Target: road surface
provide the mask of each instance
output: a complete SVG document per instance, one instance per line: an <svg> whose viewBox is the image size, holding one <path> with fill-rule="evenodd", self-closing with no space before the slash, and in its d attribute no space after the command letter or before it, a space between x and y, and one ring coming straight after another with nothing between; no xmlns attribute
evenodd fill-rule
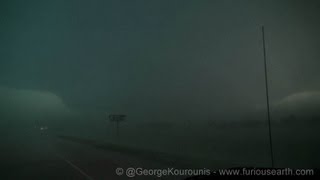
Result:
<svg viewBox="0 0 320 180"><path fill-rule="evenodd" d="M51 134L41 133L38 131L30 130L28 131L11 134L6 137L2 136L2 143L1 147L2 151L1 156L1 169L0 180L19 180L23 179L42 180L97 180L110 179L114 180L121 179L128 179L127 175L117 175L115 171L120 167L124 169L131 167L135 168L139 167L151 169L164 168L168 168L168 165L151 159L144 159L140 157L113 150L109 151L106 149L96 148L89 144L70 141ZM133 179L155 179L156 176L137 176ZM183 179L183 177L165 176L160 179Z"/></svg>

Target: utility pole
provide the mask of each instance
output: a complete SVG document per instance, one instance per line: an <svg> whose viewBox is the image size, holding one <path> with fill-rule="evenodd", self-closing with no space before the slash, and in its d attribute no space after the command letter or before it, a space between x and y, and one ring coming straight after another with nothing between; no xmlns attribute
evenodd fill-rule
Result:
<svg viewBox="0 0 320 180"><path fill-rule="evenodd" d="M274 159L273 150L272 137L271 126L270 113L269 96L268 78L267 67L266 46L265 48L265 33L264 26L261 27L262 32L263 48L264 63L265 81L266 94L267 112L267 118L268 122L269 136L270 154L271 158L271 166L274 167Z"/></svg>

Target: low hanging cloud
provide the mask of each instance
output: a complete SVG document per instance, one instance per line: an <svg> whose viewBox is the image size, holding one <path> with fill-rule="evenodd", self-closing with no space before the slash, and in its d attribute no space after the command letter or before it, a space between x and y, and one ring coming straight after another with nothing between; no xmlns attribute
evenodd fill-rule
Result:
<svg viewBox="0 0 320 180"><path fill-rule="evenodd" d="M59 121L73 117L76 113L69 108L63 101L60 97L55 94L51 92L35 90L19 89L4 87L0 87L0 115L2 122L6 122L11 124L14 123L14 124L19 123L24 124L29 122L33 123L38 122L46 122Z"/></svg>
<svg viewBox="0 0 320 180"><path fill-rule="evenodd" d="M309 118L313 119L320 118L320 92L318 91L305 91L303 92L295 93L288 96L282 99L276 103L274 105L274 111L278 117L283 118L289 117L300 118Z"/></svg>
<svg viewBox="0 0 320 180"><path fill-rule="evenodd" d="M270 108L271 118L272 122L285 123L290 123L292 122L304 124L303 123L309 124L307 123L320 123L320 91L303 91L301 92L297 92L289 95L281 99L270 104ZM266 122L267 109L266 104L256 106L251 112L249 112L246 118L252 121L257 122Z"/></svg>

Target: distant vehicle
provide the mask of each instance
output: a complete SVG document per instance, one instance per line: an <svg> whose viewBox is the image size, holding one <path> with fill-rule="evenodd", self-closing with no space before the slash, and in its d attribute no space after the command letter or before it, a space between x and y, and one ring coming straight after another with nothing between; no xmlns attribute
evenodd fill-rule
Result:
<svg viewBox="0 0 320 180"><path fill-rule="evenodd" d="M34 126L35 129L39 129L40 131L44 131L48 130L48 127L46 126Z"/></svg>
<svg viewBox="0 0 320 180"><path fill-rule="evenodd" d="M42 131L47 130L49 128L46 126L41 126L40 129Z"/></svg>

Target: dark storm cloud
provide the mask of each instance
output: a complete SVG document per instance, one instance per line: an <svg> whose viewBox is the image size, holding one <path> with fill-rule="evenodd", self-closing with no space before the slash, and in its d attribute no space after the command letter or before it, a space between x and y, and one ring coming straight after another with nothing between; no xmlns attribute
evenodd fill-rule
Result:
<svg viewBox="0 0 320 180"><path fill-rule="evenodd" d="M122 111L134 114L138 117L146 117L162 119L166 117L173 119L192 117L200 119L209 119L213 116L231 112L235 114L259 104L263 104L265 100L260 25L266 25L267 48L269 65L271 96L273 102L290 94L304 90L319 90L319 73L317 69L320 65L318 48L319 36L319 4L315 1L258 1L106 1L37 1L29 2L9 1L2 6L1 23L1 69L0 84L11 87L46 90L59 94L70 106L99 111Z"/></svg>

